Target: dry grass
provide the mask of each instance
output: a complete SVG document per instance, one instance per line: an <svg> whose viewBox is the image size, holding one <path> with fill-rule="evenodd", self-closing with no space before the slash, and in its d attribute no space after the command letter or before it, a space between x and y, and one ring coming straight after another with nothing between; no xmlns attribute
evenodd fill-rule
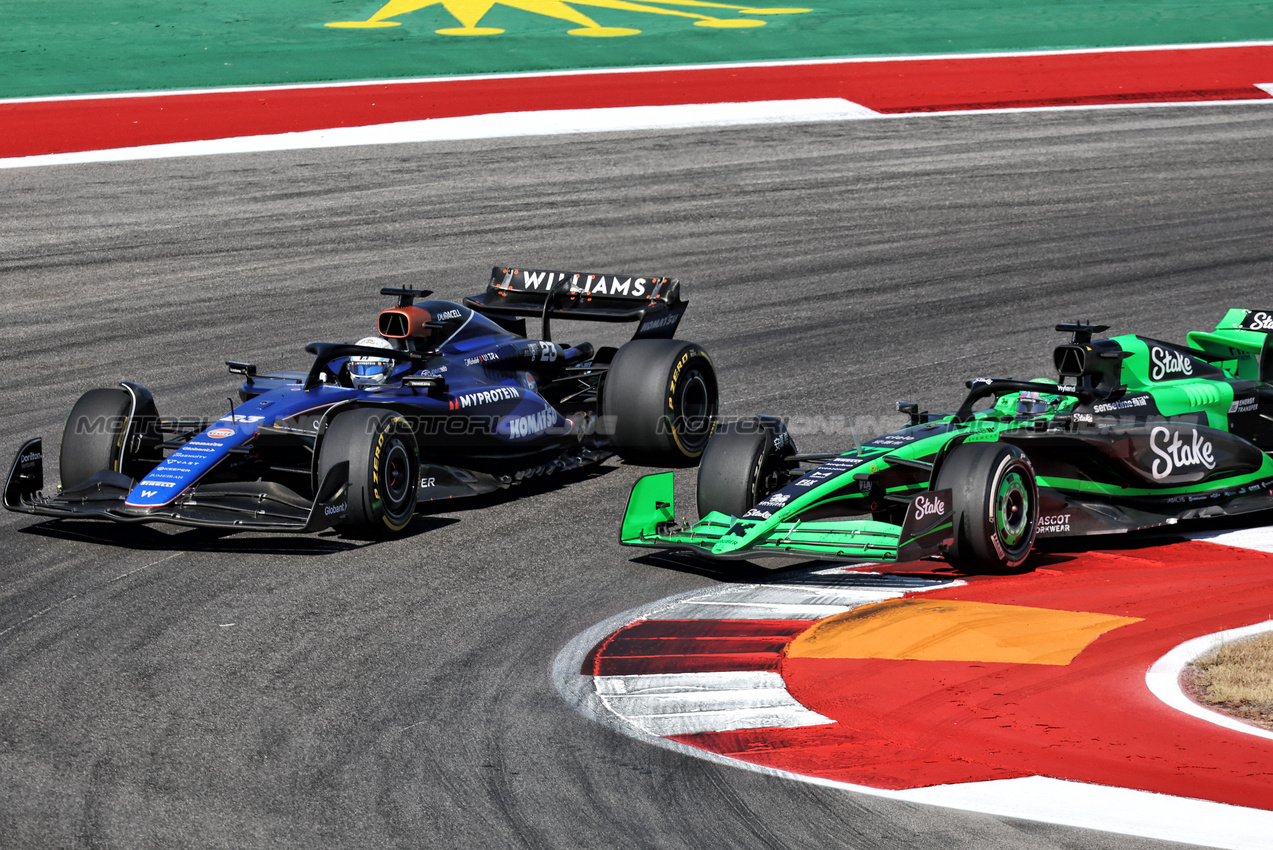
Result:
<svg viewBox="0 0 1273 850"><path fill-rule="evenodd" d="M1248 639L1227 643L1199 658L1186 670L1185 683L1192 696L1199 702L1239 718L1273 729L1273 631Z"/></svg>

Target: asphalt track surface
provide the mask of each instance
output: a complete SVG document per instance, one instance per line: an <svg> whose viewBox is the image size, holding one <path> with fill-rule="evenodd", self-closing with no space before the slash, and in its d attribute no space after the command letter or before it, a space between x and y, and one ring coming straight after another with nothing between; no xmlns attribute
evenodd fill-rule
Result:
<svg viewBox="0 0 1273 850"><path fill-rule="evenodd" d="M247 358L266 368L301 368L307 340L354 340L371 330L381 285L426 285L455 298L479 290L492 263L679 276L692 303L679 335L707 345L717 361L728 413L769 411L792 415L801 449L836 450L898 423L894 401L911 397L936 410L956 406L966 377L1048 375L1056 322L1089 319L1168 340L1214 324L1226 306L1273 307L1273 111L1224 106L909 118L824 124L375 147L12 170L0 175L0 278L6 363L0 425L6 459L27 436L44 435L51 471L63 419L78 393L128 378L151 387L165 416L213 414L235 390L221 361ZM552 688L552 660L567 641L606 618L662 597L731 579L711 566L673 568L616 546L618 512L641 469L613 461L591 477L418 517L406 539L377 544L328 534L299 538L47 522L4 513L0 577L0 847L653 847L1160 848L1160 842L887 801L752 773L640 744L576 714ZM573 336L612 339L614 329L580 327ZM692 471L677 478L689 505Z"/></svg>

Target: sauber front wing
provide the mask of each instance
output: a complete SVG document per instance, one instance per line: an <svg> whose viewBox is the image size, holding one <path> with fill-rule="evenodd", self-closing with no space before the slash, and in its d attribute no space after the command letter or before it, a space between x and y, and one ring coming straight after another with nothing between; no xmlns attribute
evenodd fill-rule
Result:
<svg viewBox="0 0 1273 850"><path fill-rule="evenodd" d="M10 511L61 518L99 519L123 523L161 522L196 527L288 533L308 533L335 526L347 513L348 462L335 465L325 477L312 501L278 484L261 481L194 486L165 506L138 509L124 504L136 481L121 473L103 469L75 488L60 489L55 495L44 495L42 439L27 442L19 451L10 470L3 494L3 506Z"/></svg>
<svg viewBox="0 0 1273 850"><path fill-rule="evenodd" d="M623 545L688 550L713 558L739 558L798 555L821 559L895 562L910 561L942 553L951 542L953 523L950 490L921 493L901 526L867 519L801 521L797 512L788 517L783 510L766 520L739 519L716 511L685 527L674 522L673 474L668 472L644 476L634 485L622 522L620 541Z"/></svg>

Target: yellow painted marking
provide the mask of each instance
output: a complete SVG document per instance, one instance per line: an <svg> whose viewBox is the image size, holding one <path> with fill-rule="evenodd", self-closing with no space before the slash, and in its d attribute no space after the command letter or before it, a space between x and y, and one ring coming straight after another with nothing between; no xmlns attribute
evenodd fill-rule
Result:
<svg viewBox="0 0 1273 850"><path fill-rule="evenodd" d="M1106 632L1137 622L1139 618L978 602L925 599L899 599L863 606L821 621L795 639L788 647L787 656L797 658L891 659L1067 665L1095 639Z"/></svg>
<svg viewBox="0 0 1273 850"><path fill-rule="evenodd" d="M579 26L566 31L571 35L593 37L618 37L639 34L642 30L626 27L602 26L575 7L591 7L634 13L691 18L696 26L723 28L756 27L764 26L766 21L746 18L724 18L667 7L687 7L704 10L723 10L734 13L764 15L803 14L813 10L804 8L761 8L695 0L653 0L649 2L635 2L631 0L389 0L367 20L329 22L325 26L339 28L383 28L401 25L399 21L389 20L432 6L443 6L462 26L437 29L438 34L456 36L496 35L505 32L499 28L479 26L480 21L496 4L573 23Z"/></svg>
<svg viewBox="0 0 1273 850"><path fill-rule="evenodd" d="M587 27L568 30L567 33L571 35L593 37L615 37L639 34L640 30L627 28L611 27Z"/></svg>

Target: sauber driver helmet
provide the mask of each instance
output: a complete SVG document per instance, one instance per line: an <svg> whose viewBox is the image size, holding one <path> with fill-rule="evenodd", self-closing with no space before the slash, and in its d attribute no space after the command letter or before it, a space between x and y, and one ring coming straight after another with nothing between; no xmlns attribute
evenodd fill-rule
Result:
<svg viewBox="0 0 1273 850"><path fill-rule="evenodd" d="M387 378L392 370L394 362L391 358L368 355L357 355L350 357L348 364L349 373L355 386L377 385L383 383ZM360 340L355 344L359 346L393 350L393 346L387 341L380 337L367 337Z"/></svg>

